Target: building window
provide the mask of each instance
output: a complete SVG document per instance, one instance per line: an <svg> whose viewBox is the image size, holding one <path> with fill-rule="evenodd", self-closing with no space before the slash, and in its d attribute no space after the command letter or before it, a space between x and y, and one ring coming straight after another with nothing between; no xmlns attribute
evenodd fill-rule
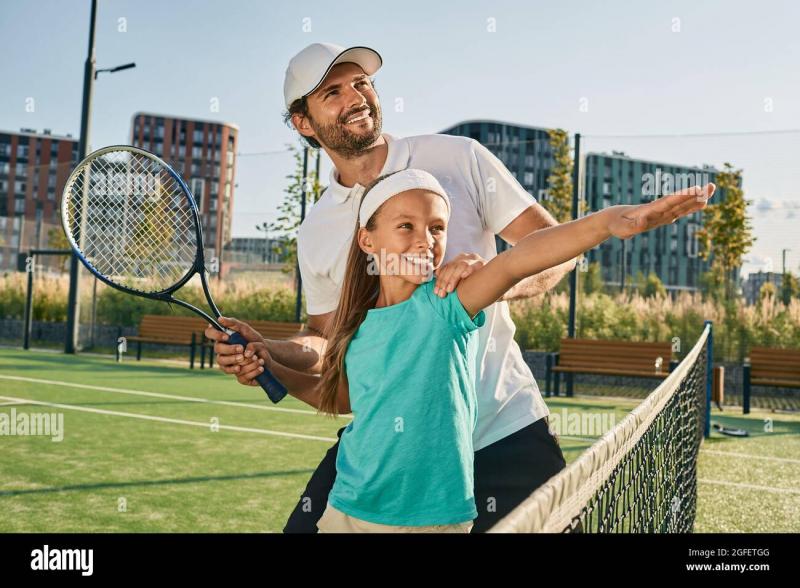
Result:
<svg viewBox="0 0 800 588"><path fill-rule="evenodd" d="M9 162L0 162L0 175L8 175L10 171L10 166Z"/></svg>
<svg viewBox="0 0 800 588"><path fill-rule="evenodd" d="M698 225L691 222L687 224L686 236L687 234L686 251L688 258L697 258L698 254L698 241L697 237Z"/></svg>
<svg viewBox="0 0 800 588"><path fill-rule="evenodd" d="M200 213L202 214L203 212L204 191L205 181L203 178L191 178L191 192L194 197Z"/></svg>
<svg viewBox="0 0 800 588"><path fill-rule="evenodd" d="M195 159L202 159L202 154L203 152L202 147L194 146L192 149L192 158Z"/></svg>
<svg viewBox="0 0 800 588"><path fill-rule="evenodd" d="M20 198L19 198L15 200L15 214L24 214L25 210L25 200Z"/></svg>
<svg viewBox="0 0 800 588"><path fill-rule="evenodd" d="M195 129L193 133L193 143L198 144L202 144L203 140L203 130L201 129Z"/></svg>

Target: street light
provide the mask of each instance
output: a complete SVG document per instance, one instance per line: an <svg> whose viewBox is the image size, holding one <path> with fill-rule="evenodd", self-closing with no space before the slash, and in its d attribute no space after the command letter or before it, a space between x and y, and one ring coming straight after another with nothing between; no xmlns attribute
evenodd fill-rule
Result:
<svg viewBox="0 0 800 588"><path fill-rule="evenodd" d="M135 67L135 63L126 64L103 70L96 70L95 49L95 37L97 6L97 0L92 0L90 16L90 25L88 51L87 58L85 62L81 122L78 161L84 160L88 153L88 142L90 131L92 98L94 81L99 71L106 71L110 73ZM70 261L70 275L67 314L67 325L65 343L65 353L72 354L76 352L78 344L79 310L79 261L77 255L73 252Z"/></svg>
<svg viewBox="0 0 800 588"><path fill-rule="evenodd" d="M134 62L122 65L111 68L99 69L95 70L94 79L96 80L99 73L104 72L113 73L124 70L134 68L137 66Z"/></svg>

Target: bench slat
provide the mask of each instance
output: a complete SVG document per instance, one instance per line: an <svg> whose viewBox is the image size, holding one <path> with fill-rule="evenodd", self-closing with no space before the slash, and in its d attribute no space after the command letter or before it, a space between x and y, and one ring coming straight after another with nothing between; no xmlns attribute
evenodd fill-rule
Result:
<svg viewBox="0 0 800 588"><path fill-rule="evenodd" d="M788 380L771 379L757 378L751 379L751 384L755 385L770 386L787 387L800 388L800 379Z"/></svg>
<svg viewBox="0 0 800 588"><path fill-rule="evenodd" d="M603 375L613 375L628 376L645 377L664 378L669 375L668 370L664 371L663 367L661 372L641 370L609 369L586 367L563 367L559 365L552 368L553 371L571 373L589 373Z"/></svg>

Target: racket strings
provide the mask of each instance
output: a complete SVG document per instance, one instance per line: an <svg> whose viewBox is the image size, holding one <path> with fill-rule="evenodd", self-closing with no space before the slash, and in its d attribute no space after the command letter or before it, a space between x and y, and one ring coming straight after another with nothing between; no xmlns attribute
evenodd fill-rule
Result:
<svg viewBox="0 0 800 588"><path fill-rule="evenodd" d="M193 268L197 254L197 241L194 210L189 198L173 175L157 160L132 151L120 150L105 153L87 161L72 175L74 179L65 196L65 228L80 252L95 269L111 281L129 289L145 292L158 292L169 288L179 281Z"/></svg>

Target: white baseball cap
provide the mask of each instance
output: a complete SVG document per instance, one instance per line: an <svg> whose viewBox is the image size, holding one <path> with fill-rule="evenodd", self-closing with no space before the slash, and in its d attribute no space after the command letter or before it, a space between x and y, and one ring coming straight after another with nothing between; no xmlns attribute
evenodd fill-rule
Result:
<svg viewBox="0 0 800 588"><path fill-rule="evenodd" d="M288 109L293 102L315 91L323 81L332 68L339 63L350 62L357 64L370 76L377 72L382 65L382 57L372 48L357 46L346 49L340 46L328 43L314 43L305 48L293 57L290 61L285 74L284 91L285 102Z"/></svg>

